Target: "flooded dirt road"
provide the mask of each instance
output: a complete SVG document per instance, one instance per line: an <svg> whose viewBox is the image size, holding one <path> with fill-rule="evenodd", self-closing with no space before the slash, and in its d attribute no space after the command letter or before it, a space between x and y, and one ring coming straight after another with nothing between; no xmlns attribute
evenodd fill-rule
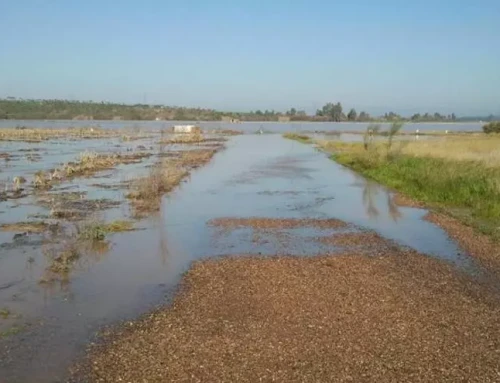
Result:
<svg viewBox="0 0 500 383"><path fill-rule="evenodd" d="M328 159L326 155L309 146L286 140L279 136L238 136L229 143L226 151L218 156L211 165L199 172L171 198L166 199L164 203L166 235L172 259L175 264L182 263L186 258L197 259L210 253L219 255L241 253L284 254L296 254L313 255L325 252L318 244L303 241L302 236L316 237L315 230L299 230L293 238L280 246L271 243L255 248L251 238L252 232L243 228L222 239L217 234L217 227L206 226L212 219L224 217L310 218L321 219L334 218L362 227L375 230L383 236L420 251L454 263L462 267L473 267L470 258L463 254L441 229L421 219L427 214L425 210L397 206L388 190L360 176Z"/></svg>
<svg viewBox="0 0 500 383"><path fill-rule="evenodd" d="M209 164L193 172L188 180L164 198L160 214L154 218L142 220L138 225L142 230L113 235L111 250L104 256L98 257L76 272L68 283L48 289L39 285L31 273L29 264L19 262L14 252L0 255L0 270L11 262L10 270L17 269L17 273L0 274L0 308L5 306L23 316L25 324L20 332L0 340L0 382L50 382L65 381L69 367L82 356L94 333L104 326L135 318L171 298L183 274L193 261L209 257L240 254L310 256L335 253L339 249L323 239L336 234L357 233L369 229L390 240L446 262L475 275L485 272L451 240L442 229L424 220L425 210L397 206L387 190L338 165L312 147L284 139L278 135L244 135L231 138L226 145L226 149L215 156ZM272 234L240 219L265 219L314 220L341 220L347 225L299 225L292 223L279 230L279 235ZM369 253L377 248L348 243L344 246ZM38 245L33 243L23 249L25 256L35 251ZM224 229L229 223L231 230Z"/></svg>

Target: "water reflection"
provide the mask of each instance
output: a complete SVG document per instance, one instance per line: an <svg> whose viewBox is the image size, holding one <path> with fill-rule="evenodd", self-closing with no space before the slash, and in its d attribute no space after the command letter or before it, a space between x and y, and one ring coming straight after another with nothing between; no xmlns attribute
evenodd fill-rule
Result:
<svg viewBox="0 0 500 383"><path fill-rule="evenodd" d="M396 222L402 217L402 214L396 203L394 201L394 195L387 193L387 203L389 214L395 223Z"/></svg>
<svg viewBox="0 0 500 383"><path fill-rule="evenodd" d="M363 189L363 202L365 206L367 215L371 219L376 219L380 213L376 206L375 199L378 193L378 186L375 184L370 182L366 182Z"/></svg>
<svg viewBox="0 0 500 383"><path fill-rule="evenodd" d="M111 242L107 240L90 240L82 241L66 232L52 232L49 236L45 238L42 247L42 252L45 258L42 273L39 279L39 284L43 289L45 298L62 293L67 299L73 296L71 289L71 283L72 277L77 271L87 270L95 264L101 262L110 251L112 247Z"/></svg>
<svg viewBox="0 0 500 383"><path fill-rule="evenodd" d="M364 180L356 184L363 187L362 197L363 205L364 203L366 213L369 219L376 220L380 217L381 211L387 211L387 215L395 222L399 221L403 215L400 209L394 200L394 195L386 189L374 182L366 180Z"/></svg>

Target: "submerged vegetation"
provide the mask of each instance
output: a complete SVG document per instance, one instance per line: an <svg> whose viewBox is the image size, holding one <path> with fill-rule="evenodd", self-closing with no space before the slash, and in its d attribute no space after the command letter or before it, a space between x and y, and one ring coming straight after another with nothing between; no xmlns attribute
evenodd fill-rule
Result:
<svg viewBox="0 0 500 383"><path fill-rule="evenodd" d="M363 143L346 143L335 141L316 141L317 145L324 150L331 153L334 160L359 172L364 175L388 186L432 207L437 208L486 233L500 239L500 150L500 137L471 137L416 141L392 140L396 133L388 132L388 138L384 140L378 139L367 140Z"/></svg>
<svg viewBox="0 0 500 383"><path fill-rule="evenodd" d="M103 129L96 127L68 128L61 129L41 128L36 128L18 127L16 128L4 128L0 129L0 141L18 141L39 142L51 139L73 138L76 139L99 139L113 137L118 137L124 133L108 129Z"/></svg>
<svg viewBox="0 0 500 383"><path fill-rule="evenodd" d="M131 187L132 189L127 196L130 200L136 215L140 216L148 212L158 211L160 207L162 195L170 191L181 182L181 180L189 174L189 171L205 164L213 157L217 150L207 149L201 149L199 150L188 150L175 153L177 157L164 158L151 168L150 173L145 177L139 179L134 182Z"/></svg>
<svg viewBox="0 0 500 383"><path fill-rule="evenodd" d="M53 183L79 176L90 176L100 171L112 168L120 164L127 164L138 163L144 158L150 157L152 153L110 154L100 154L93 152L82 152L76 162L69 162L54 170L43 172L42 170L34 174L33 185L35 188L44 189L50 188Z"/></svg>
<svg viewBox="0 0 500 383"><path fill-rule="evenodd" d="M208 142L222 142L226 140L223 138L207 138L199 132L196 132L192 134L177 134L173 135L173 137L166 139L160 141L160 144L192 144Z"/></svg>
<svg viewBox="0 0 500 383"><path fill-rule="evenodd" d="M98 199L88 199L85 192L60 192L56 193L43 193L38 196L37 203L50 211L47 218L60 219L71 221L75 221L82 220L89 216L107 209L119 206L122 202L120 201L102 198Z"/></svg>
<svg viewBox="0 0 500 383"><path fill-rule="evenodd" d="M82 240L104 240L107 235L114 233L125 232L134 230L133 227L133 223L130 221L121 220L117 220L110 223L97 222L93 222L82 225L81 227L77 227L78 238Z"/></svg>
<svg viewBox="0 0 500 383"><path fill-rule="evenodd" d="M134 230L133 222L124 220L118 220L108 223L98 220L92 220L67 227L65 231L60 233L50 241L44 248L44 252L47 262L46 272L40 281L42 283L50 283L57 280L68 280L68 275L83 256L94 253L101 254L106 252L110 249L110 244L106 239L110 234Z"/></svg>
<svg viewBox="0 0 500 383"><path fill-rule="evenodd" d="M283 136L288 139L295 140L304 143L310 143L312 139L307 135L292 133L285 133Z"/></svg>
<svg viewBox="0 0 500 383"><path fill-rule="evenodd" d="M0 230L4 231L17 232L39 233L44 232L50 226L46 223L41 221L34 221L32 222L23 222L4 224L0 225Z"/></svg>

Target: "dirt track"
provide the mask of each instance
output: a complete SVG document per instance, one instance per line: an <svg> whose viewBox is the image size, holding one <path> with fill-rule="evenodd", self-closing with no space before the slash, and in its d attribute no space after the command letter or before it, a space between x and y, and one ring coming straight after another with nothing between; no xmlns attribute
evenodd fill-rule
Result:
<svg viewBox="0 0 500 383"><path fill-rule="evenodd" d="M91 354L89 380L96 382L171 382L254 382L258 381L345 382L500 382L500 309L494 296L467 277L455 273L451 267L430 258L410 252L393 253L375 257L351 255L305 258L286 257L262 258L227 258L196 263L184 279L184 288L172 307L155 313L142 320L129 325L102 349L97 349Z"/></svg>

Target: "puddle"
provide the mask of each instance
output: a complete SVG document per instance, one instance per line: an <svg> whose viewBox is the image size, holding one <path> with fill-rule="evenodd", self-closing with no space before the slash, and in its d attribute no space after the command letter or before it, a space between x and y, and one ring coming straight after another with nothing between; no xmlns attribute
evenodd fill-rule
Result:
<svg viewBox="0 0 500 383"><path fill-rule="evenodd" d="M397 243L445 260L468 270L475 270L475 265L446 235L443 230L423 220L426 210L396 207L388 190L362 178L333 162L310 146L271 135L246 135L231 137L223 150L201 169L194 171L189 179L163 199L159 216L138 223L144 230L113 234L108 253L87 258L72 274L70 279L47 285L38 283L43 274L44 258L38 236L19 237L23 242L1 250L0 261L0 308L5 306L21 317L20 324L30 324L24 331L0 341L0 370L6 382L47 382L64 381L68 368L85 352L85 347L95 332L103 326L135 318L171 296L182 276L192 261L206 257L238 254L269 254L314 255L338 250L326 240L315 240L333 235L343 235L343 245L349 244L348 233L359 228L371 229ZM75 197L83 193L87 199L122 201L123 195L120 185L145 172L154 159L146 160L141 163L119 166L109 179L79 179ZM347 222L348 226L298 228L292 224L280 231L280 236L256 231L246 224L222 234L210 221L222 218L247 218L260 217L299 220L326 220L334 218ZM27 215L44 214L27 196L25 205L18 206L20 220L26 220ZM106 218L123 218L127 213L118 206L102 212ZM10 205L2 205L3 217L11 214ZM110 150L112 140L104 140L105 144L99 148ZM44 141L44 148L50 151L53 144ZM57 192L69 186L62 182ZM51 162L63 161L63 156L59 156ZM172 151L181 149L173 144ZM81 203L79 198L70 203Z"/></svg>
<svg viewBox="0 0 500 383"><path fill-rule="evenodd" d="M472 267L470 260L446 235L443 230L422 219L427 211L421 209L398 207L392 201L392 196L385 188L370 182L330 160L323 154L306 145L283 139L276 135L246 136L235 137L224 152L180 191L165 201L164 209L169 212L165 224L170 246L175 249L171 254L184 257L187 253L192 260L204 256L210 248L215 229L206 227L206 222L213 218L226 217L313 218L317 219L336 218L363 228L371 229L400 244L454 263L461 267ZM250 246L245 247L236 239L227 243L227 253L234 253L235 249L248 253L257 251ZM295 253L292 243L286 250L291 254Z"/></svg>

